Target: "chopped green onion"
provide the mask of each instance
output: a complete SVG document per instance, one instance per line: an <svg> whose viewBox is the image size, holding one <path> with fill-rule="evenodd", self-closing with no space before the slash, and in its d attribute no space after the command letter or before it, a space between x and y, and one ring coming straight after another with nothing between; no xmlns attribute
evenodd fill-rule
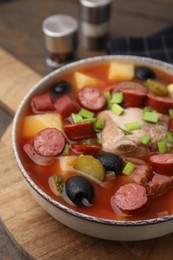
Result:
<svg viewBox="0 0 173 260"><path fill-rule="evenodd" d="M169 114L170 118L173 118L173 109L169 109Z"/></svg>
<svg viewBox="0 0 173 260"><path fill-rule="evenodd" d="M117 103L118 104L122 103L122 102L124 98L123 93L121 92L117 92L115 93L114 93L110 101L111 104Z"/></svg>
<svg viewBox="0 0 173 260"><path fill-rule="evenodd" d="M124 113L124 109L119 105L115 103L114 103L111 108L111 109L115 114L119 116Z"/></svg>
<svg viewBox="0 0 173 260"><path fill-rule="evenodd" d="M69 153L69 144L66 144L63 151L63 155L65 155Z"/></svg>
<svg viewBox="0 0 173 260"><path fill-rule="evenodd" d="M132 132L127 130L120 127L118 127L119 129L123 131L125 135L132 134L134 134Z"/></svg>
<svg viewBox="0 0 173 260"><path fill-rule="evenodd" d="M173 134L171 132L167 132L166 136L167 140L169 143L173 144Z"/></svg>
<svg viewBox="0 0 173 260"><path fill-rule="evenodd" d="M80 154L78 157L78 159L84 156L84 154Z"/></svg>
<svg viewBox="0 0 173 260"><path fill-rule="evenodd" d="M151 137L147 135L145 135L140 138L140 142L143 144L148 144L148 143L151 139Z"/></svg>
<svg viewBox="0 0 173 260"><path fill-rule="evenodd" d="M99 132L95 135L97 135L97 140L99 144L102 144L102 132Z"/></svg>
<svg viewBox="0 0 173 260"><path fill-rule="evenodd" d="M146 112L151 112L151 108L147 106L143 108L143 112L145 113Z"/></svg>
<svg viewBox="0 0 173 260"><path fill-rule="evenodd" d="M111 108L111 104L112 105L110 101L111 101L111 96L110 91L106 91L105 93L104 91L104 95L106 99L108 107Z"/></svg>
<svg viewBox="0 0 173 260"><path fill-rule="evenodd" d="M111 96L110 91L106 91L105 93L104 91L104 95L107 101L111 99Z"/></svg>
<svg viewBox="0 0 173 260"><path fill-rule="evenodd" d="M137 122L133 122L131 123L126 123L125 126L129 132L130 131L137 130L141 128L140 124Z"/></svg>
<svg viewBox="0 0 173 260"><path fill-rule="evenodd" d="M167 150L167 146L166 141L162 140L164 141L159 141L157 144L159 153L166 153L168 149Z"/></svg>
<svg viewBox="0 0 173 260"><path fill-rule="evenodd" d="M78 114L82 117L85 118L93 118L94 117L94 113L86 109L82 108L79 112Z"/></svg>
<svg viewBox="0 0 173 260"><path fill-rule="evenodd" d="M81 122L83 123L90 122L92 123L96 122L96 118L85 118L84 120L83 118Z"/></svg>
<svg viewBox="0 0 173 260"><path fill-rule="evenodd" d="M97 129L102 130L103 129L105 125L105 121L104 118L99 118L99 120L98 118L94 124L94 127Z"/></svg>
<svg viewBox="0 0 173 260"><path fill-rule="evenodd" d="M154 112L144 112L143 119L145 121L153 123L157 123L159 119L159 117L158 113Z"/></svg>
<svg viewBox="0 0 173 260"><path fill-rule="evenodd" d="M71 115L74 123L77 124L77 123L81 123L82 121L82 117L78 114L76 114L72 113Z"/></svg>
<svg viewBox="0 0 173 260"><path fill-rule="evenodd" d="M130 162L128 162L123 169L122 173L129 176L133 171L135 169L136 165Z"/></svg>

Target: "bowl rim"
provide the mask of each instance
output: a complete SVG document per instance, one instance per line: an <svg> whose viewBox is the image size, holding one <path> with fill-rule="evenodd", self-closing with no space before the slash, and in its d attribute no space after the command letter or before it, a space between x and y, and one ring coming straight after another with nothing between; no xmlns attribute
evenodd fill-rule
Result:
<svg viewBox="0 0 173 260"><path fill-rule="evenodd" d="M39 195L49 203L56 208L65 212L70 215L84 220L106 225L117 226L141 226L157 224L173 220L173 214L163 217L159 217L150 219L142 220L115 220L97 217L78 212L78 211L62 204L54 199L45 192L39 188L36 184L31 178L23 166L18 154L16 142L16 138L17 124L23 107L34 91L40 86L50 80L54 79L55 76L69 70L75 69L76 67L87 64L95 64L101 62L109 62L114 60L119 61L132 62L136 63L139 62L141 66L141 64L152 66L161 70L165 70L168 73L173 74L173 65L162 61L151 58L138 56L126 55L106 55L102 56L91 57L79 60L63 66L49 73L45 76L40 79L36 84L34 84L24 97L20 103L17 109L13 120L12 131L12 145L14 156L16 160L18 166L25 180L26 180L30 187L34 189L37 193Z"/></svg>

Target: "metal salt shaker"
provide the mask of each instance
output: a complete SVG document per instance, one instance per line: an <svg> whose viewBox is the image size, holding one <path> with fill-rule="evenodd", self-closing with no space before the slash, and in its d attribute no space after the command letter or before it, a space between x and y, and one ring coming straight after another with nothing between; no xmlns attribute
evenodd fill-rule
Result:
<svg viewBox="0 0 173 260"><path fill-rule="evenodd" d="M48 17L43 21L42 25L42 29L44 33L46 50L48 54L46 60L47 65L53 69L55 69L75 59L75 50L77 49L78 41L78 37L77 33L78 29L78 24L75 18L72 17L68 15L62 14L57 14Z"/></svg>
<svg viewBox="0 0 173 260"><path fill-rule="evenodd" d="M81 27L82 45L87 48L93 50L100 50L104 48L105 47L108 36L109 28L109 23L110 19L111 9L112 0L80 0L81 25Z"/></svg>

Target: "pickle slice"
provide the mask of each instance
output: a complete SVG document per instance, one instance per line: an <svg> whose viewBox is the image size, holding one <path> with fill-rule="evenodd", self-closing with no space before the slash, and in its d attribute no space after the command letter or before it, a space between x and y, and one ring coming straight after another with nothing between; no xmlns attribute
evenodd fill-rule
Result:
<svg viewBox="0 0 173 260"><path fill-rule="evenodd" d="M168 90L165 84L162 83L155 80L149 79L147 79L145 83L145 85L153 94L161 96L166 96L168 94Z"/></svg>

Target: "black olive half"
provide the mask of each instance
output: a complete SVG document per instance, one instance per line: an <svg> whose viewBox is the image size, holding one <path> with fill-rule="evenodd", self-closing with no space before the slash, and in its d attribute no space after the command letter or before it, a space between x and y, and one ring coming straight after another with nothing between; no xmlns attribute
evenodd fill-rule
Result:
<svg viewBox="0 0 173 260"><path fill-rule="evenodd" d="M71 84L67 81L63 80L65 81L60 81L53 84L52 87L52 91L55 96L59 96L65 94L69 92L71 88Z"/></svg>
<svg viewBox="0 0 173 260"><path fill-rule="evenodd" d="M155 78L155 74L150 68L143 66L138 66L140 67L136 67L135 70L135 74L138 79L143 80L147 80L148 78L153 79Z"/></svg>
<svg viewBox="0 0 173 260"><path fill-rule="evenodd" d="M108 171L114 171L116 173L120 173L122 170L124 166L123 167L123 162L120 156L117 155L113 153L107 152L101 152L99 153L98 153L96 157L101 163L107 172Z"/></svg>
<svg viewBox="0 0 173 260"><path fill-rule="evenodd" d="M94 189L92 184L85 178L81 176L71 176L66 182L65 186L65 190L66 194L71 201L78 206L92 206L93 201L94 197Z"/></svg>

